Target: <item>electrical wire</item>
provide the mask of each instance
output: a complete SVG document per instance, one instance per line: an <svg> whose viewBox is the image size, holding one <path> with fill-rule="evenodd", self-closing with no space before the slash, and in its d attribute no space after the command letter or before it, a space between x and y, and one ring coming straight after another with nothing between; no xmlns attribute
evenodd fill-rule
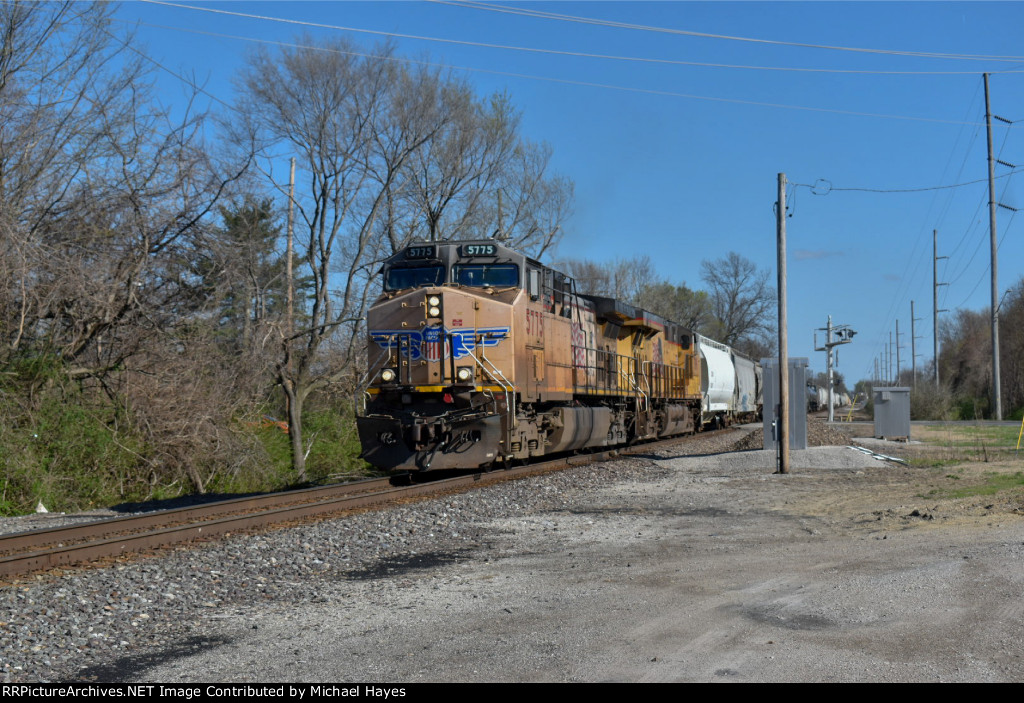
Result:
<svg viewBox="0 0 1024 703"><path fill-rule="evenodd" d="M965 54L875 49L772 40L708 33L598 19L536 10L532 10L488 3L463 0L426 0L437 4L448 5L467 8L594 25L703 38L708 38L762 44L872 54L957 60L979 60L1013 62L1024 62L1024 56Z"/></svg>
<svg viewBox="0 0 1024 703"><path fill-rule="evenodd" d="M327 52L381 59L423 66L548 82L564 85L571 85L669 97L752 106L794 110L830 114L942 124L978 126L978 123L953 120L824 108L690 94L678 92L558 78L440 63L398 57L380 56L363 52L354 52L282 41L264 39L142 22L132 22L137 25L262 44ZM171 4L159 3L155 0L144 0L158 4Z"/></svg>
<svg viewBox="0 0 1024 703"><path fill-rule="evenodd" d="M916 75L976 75L978 71L912 71L836 69L798 67L783 67L728 64L593 53L502 44L427 36L361 28L247 13L214 8L194 6L160 0L138 0L143 3L243 18L275 22L305 27L360 33L387 37L482 48L496 49L550 55L655 64L713 68L769 71L835 74ZM1012 69L1004 71L993 71L993 73L1024 73L1024 69Z"/></svg>
<svg viewBox="0 0 1024 703"><path fill-rule="evenodd" d="M966 242L971 234L977 231L979 224L978 215L986 201L986 193L984 192L980 195L978 204L965 232L961 239L951 252L944 268L944 275L951 288L969 269L984 243L984 237L979 237L977 245L969 260L954 274L949 272L949 268L952 264L952 259L962 244ZM997 202L1001 200L1009 185L1009 177L1013 175L1015 168L1008 173L1000 175L995 179L1007 178L1002 194ZM997 157L1002 156L1009 136L1009 130L1004 135ZM944 292L943 301L944 305L950 289ZM987 177L984 182L988 181Z"/></svg>
<svg viewBox="0 0 1024 703"><path fill-rule="evenodd" d="M987 265L982 272L982 274L977 282L968 295L955 307L959 309L970 299L984 280L987 274L991 273L991 265ZM999 239L996 249L998 253L1009 232L1010 226L1016 214L1015 210L1007 222L1003 235Z"/></svg>
<svg viewBox="0 0 1024 703"><path fill-rule="evenodd" d="M882 193L907 193L922 192L953 189L975 184L987 182L987 178L960 183L940 186L894 189L887 189L856 187L837 188L830 185L828 190L825 195L831 192L859 192ZM1024 167L1015 167L1011 172L995 178L1006 178L1020 170L1024 170ZM813 195L817 185L798 183L792 185L810 188ZM818 182L828 182L827 179L819 179Z"/></svg>
<svg viewBox="0 0 1024 703"><path fill-rule="evenodd" d="M901 278L899 286L885 318L883 329L890 329L897 318L897 310L906 304L910 291L917 288L923 264L926 259L924 253L927 247L927 226L921 225L909 259L915 262L912 273ZM974 133L964 152L964 156L956 175L952 180L959 182L961 178L973 145L980 131L980 125L973 130ZM944 167L940 181L945 181L950 164L964 133L964 126L958 132L957 138ZM932 229L938 229L958 190L951 189L947 191L946 205ZM978 100L983 81L977 81L976 90L965 110L965 118L977 109L975 106ZM935 191L932 196L924 221L930 220L930 214L942 191ZM949 263L947 258L944 263Z"/></svg>
<svg viewBox="0 0 1024 703"><path fill-rule="evenodd" d="M202 94L214 101L229 109L234 110L234 107L195 83L179 73L165 66L155 59L131 44L131 43L117 36L101 26L99 29L105 34L116 41L122 44L122 47L130 51L186 84L197 92Z"/></svg>

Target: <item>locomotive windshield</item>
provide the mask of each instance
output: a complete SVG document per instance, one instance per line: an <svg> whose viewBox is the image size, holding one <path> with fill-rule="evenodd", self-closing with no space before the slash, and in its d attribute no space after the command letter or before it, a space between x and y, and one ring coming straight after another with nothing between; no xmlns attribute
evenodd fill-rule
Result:
<svg viewBox="0 0 1024 703"><path fill-rule="evenodd" d="M458 264L453 267L453 281L459 285L477 287L515 287L519 285L519 267L515 264Z"/></svg>
<svg viewBox="0 0 1024 703"><path fill-rule="evenodd" d="M384 284L385 290L399 290L409 288L439 285L444 282L444 267L440 265L434 266L402 267L396 266L391 268L387 271Z"/></svg>

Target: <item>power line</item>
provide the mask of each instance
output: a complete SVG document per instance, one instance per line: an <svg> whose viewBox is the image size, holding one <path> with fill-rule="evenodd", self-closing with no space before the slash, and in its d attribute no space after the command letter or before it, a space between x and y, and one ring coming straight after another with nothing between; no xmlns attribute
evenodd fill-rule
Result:
<svg viewBox="0 0 1024 703"><path fill-rule="evenodd" d="M908 260L915 262L910 276L901 277L897 292L892 301L885 318L884 329L890 329L898 314L898 310L906 303L911 291L916 288L918 276L921 272L924 261L923 250L927 246L925 242L928 228L935 230L938 226L928 227L922 224ZM957 181L961 178L971 151L971 146L980 132L980 124L974 131L974 135L967 145L962 162L953 181ZM965 128L961 127L940 178L940 182L945 181L950 165L957 150L957 146L963 137ZM938 217L939 225L943 221L956 193L956 189L948 189L945 207ZM976 110L974 105L983 84L979 80L975 93L965 110L965 118ZM928 214L932 211L942 191L934 191L929 205ZM948 257L944 257L944 264L948 262ZM926 214L925 221L930 216Z"/></svg>
<svg viewBox="0 0 1024 703"><path fill-rule="evenodd" d="M729 64L594 53L532 47L444 38L368 29L247 13L214 8L201 7L157 0L139 0L144 3L230 16L289 24L298 26L361 33L387 37L440 43L550 55L655 64L728 69L835 74L902 75L973 75L978 71L912 71L835 69L800 67L783 67ZM1016 70L1011 69L1000 73L1024 73L1024 69Z"/></svg>
<svg viewBox="0 0 1024 703"><path fill-rule="evenodd" d="M980 222L977 218L979 212L986 202L988 192L983 192L980 196L974 214L970 219L966 230L958 243L950 253L944 267L944 273L948 272L949 268L952 264L953 257L959 249L961 245L965 243L970 235L977 230ZM947 280L951 286L943 293L943 305L951 290L952 284L956 283L969 269L984 242L984 238L981 238L970 258L956 274L949 273ZM1010 133L1006 131L999 152L999 157L1003 153ZM1011 166L1011 171L997 178L1007 178L1014 174ZM1009 184L1009 179L1005 185L1000 200L1005 194Z"/></svg>
<svg viewBox="0 0 1024 703"><path fill-rule="evenodd" d="M968 295L955 307L959 308L962 306L971 298L990 271L991 266L986 266L977 282ZM1000 249L1008 234L1010 226L1016 214L1016 210L1014 210L1010 218L1007 222L1004 232L997 245L997 251Z"/></svg>
<svg viewBox="0 0 1024 703"><path fill-rule="evenodd" d="M808 48L860 53L959 60L986 60L1018 63L1024 60L1024 56L985 55L874 49L771 40L691 31L662 27L621 22L535 10L531 10L487 3L462 0L426 0L439 4L482 10L594 25L638 30L687 36L802 48Z"/></svg>
<svg viewBox="0 0 1024 703"><path fill-rule="evenodd" d="M291 48L297 48L382 59L417 65L531 80L652 95L771 108L796 110L820 113L943 124L977 126L981 123L934 118L907 116L795 105L689 94L670 91L576 80L440 63L397 57L381 56L363 52L354 52L282 41L264 39L149 23L140 21L131 24L195 34ZM156 4L174 5L154 0L140 0ZM221 11L226 14L238 14Z"/></svg>
<svg viewBox="0 0 1024 703"><path fill-rule="evenodd" d="M888 189L857 187L836 188L826 179L818 179L815 184L795 183L792 185L810 188L813 195L826 195L831 192L860 192L883 193L910 193L952 189L980 183L987 182L987 178L949 185L898 189ZM814 192L819 187L818 183L828 183L828 189L823 193ZM996 177L998 178L1006 178L1024 167L1014 169L1009 173Z"/></svg>
<svg viewBox="0 0 1024 703"><path fill-rule="evenodd" d="M101 26L99 30L116 41L120 42L124 48L130 51L186 84L197 92L202 94L214 101L229 109L235 108L221 99L175 71L165 66L154 58L143 52L134 46L128 41L117 36Z"/></svg>

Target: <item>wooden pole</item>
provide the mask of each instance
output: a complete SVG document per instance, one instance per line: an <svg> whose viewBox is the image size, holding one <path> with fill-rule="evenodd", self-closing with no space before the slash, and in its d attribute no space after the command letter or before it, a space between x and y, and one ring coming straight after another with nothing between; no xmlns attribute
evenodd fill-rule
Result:
<svg viewBox="0 0 1024 703"><path fill-rule="evenodd" d="M289 340L294 333L293 306L294 289L293 272L293 248L294 214L295 172L295 158L291 157L290 167L289 198L287 216L287 250L286 255L287 299L287 333Z"/></svg>
<svg viewBox="0 0 1024 703"><path fill-rule="evenodd" d="M786 177L784 173L778 173L777 225L778 293L779 358L779 435L780 447L778 473L788 475L790 462L789 431L789 390L786 280Z"/></svg>
<svg viewBox="0 0 1024 703"><path fill-rule="evenodd" d="M989 86L989 74L985 72L984 77L988 154L989 211L991 262L991 326L993 371L992 372L993 398L994 419L998 421L1002 420L1000 376L998 308L997 260L996 201L994 191L994 163Z"/></svg>

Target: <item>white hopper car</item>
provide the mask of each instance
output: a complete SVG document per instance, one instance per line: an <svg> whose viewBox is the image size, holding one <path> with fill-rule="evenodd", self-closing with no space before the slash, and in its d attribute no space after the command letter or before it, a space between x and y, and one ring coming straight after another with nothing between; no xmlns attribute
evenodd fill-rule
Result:
<svg viewBox="0 0 1024 703"><path fill-rule="evenodd" d="M762 370L760 364L726 345L697 334L696 339L701 362L702 421L704 425L715 427L726 426L735 422L755 422L761 415L763 403L762 386Z"/></svg>

